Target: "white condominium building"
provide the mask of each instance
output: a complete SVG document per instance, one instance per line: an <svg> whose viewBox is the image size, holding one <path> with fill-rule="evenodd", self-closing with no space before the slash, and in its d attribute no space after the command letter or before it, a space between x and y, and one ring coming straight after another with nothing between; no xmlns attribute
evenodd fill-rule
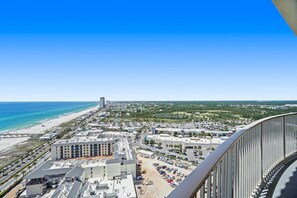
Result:
<svg viewBox="0 0 297 198"><path fill-rule="evenodd" d="M65 140L61 140L52 145L51 148L52 159L55 160L65 159L78 158L88 157L105 156L112 156L114 152L114 143L115 143L114 139L106 138L75 138L73 139Z"/></svg>

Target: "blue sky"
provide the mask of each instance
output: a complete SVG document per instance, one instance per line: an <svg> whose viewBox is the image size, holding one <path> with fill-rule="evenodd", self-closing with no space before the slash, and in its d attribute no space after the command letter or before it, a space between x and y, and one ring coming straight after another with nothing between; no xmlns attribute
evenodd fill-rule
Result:
<svg viewBox="0 0 297 198"><path fill-rule="evenodd" d="M297 40L271 1L260 1L256 0L244 1L229 0L225 1L154 1L118 1L114 0L78 1L14 1L0 2L0 101L7 101L96 100L101 96L114 100L297 100L295 88L297 82L296 71Z"/></svg>

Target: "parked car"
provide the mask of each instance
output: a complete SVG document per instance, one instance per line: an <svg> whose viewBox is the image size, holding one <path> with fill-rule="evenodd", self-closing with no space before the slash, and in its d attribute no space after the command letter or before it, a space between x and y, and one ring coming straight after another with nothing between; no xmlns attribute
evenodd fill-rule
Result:
<svg viewBox="0 0 297 198"><path fill-rule="evenodd" d="M145 179L141 176L139 176L135 179L139 180L143 180Z"/></svg>
<svg viewBox="0 0 297 198"><path fill-rule="evenodd" d="M157 167L158 165L159 167L159 163L153 163L153 166Z"/></svg>
<svg viewBox="0 0 297 198"><path fill-rule="evenodd" d="M153 181L146 181L146 185L153 185Z"/></svg>
<svg viewBox="0 0 297 198"><path fill-rule="evenodd" d="M171 165L175 164L174 163L173 161L168 160L167 163Z"/></svg>

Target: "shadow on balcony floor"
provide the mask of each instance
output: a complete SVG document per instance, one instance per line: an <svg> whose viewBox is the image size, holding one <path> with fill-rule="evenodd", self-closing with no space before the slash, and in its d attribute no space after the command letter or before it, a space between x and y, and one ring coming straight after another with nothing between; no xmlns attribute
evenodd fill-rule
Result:
<svg viewBox="0 0 297 198"><path fill-rule="evenodd" d="M296 161L290 165L284 172L281 176L278 182L275 187L272 197L273 198L296 198L297 196L297 161Z"/></svg>

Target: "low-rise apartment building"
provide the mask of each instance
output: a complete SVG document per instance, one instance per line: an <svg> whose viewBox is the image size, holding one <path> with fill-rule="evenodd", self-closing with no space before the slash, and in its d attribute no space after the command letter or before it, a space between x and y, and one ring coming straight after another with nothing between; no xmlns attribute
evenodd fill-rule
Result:
<svg viewBox="0 0 297 198"><path fill-rule="evenodd" d="M112 156L114 152L114 146L115 140L110 138L84 137L78 137L80 138L75 138L67 140L61 140L55 143L51 146L51 152L53 161L54 160L66 159L77 158L89 157L104 156Z"/></svg>

